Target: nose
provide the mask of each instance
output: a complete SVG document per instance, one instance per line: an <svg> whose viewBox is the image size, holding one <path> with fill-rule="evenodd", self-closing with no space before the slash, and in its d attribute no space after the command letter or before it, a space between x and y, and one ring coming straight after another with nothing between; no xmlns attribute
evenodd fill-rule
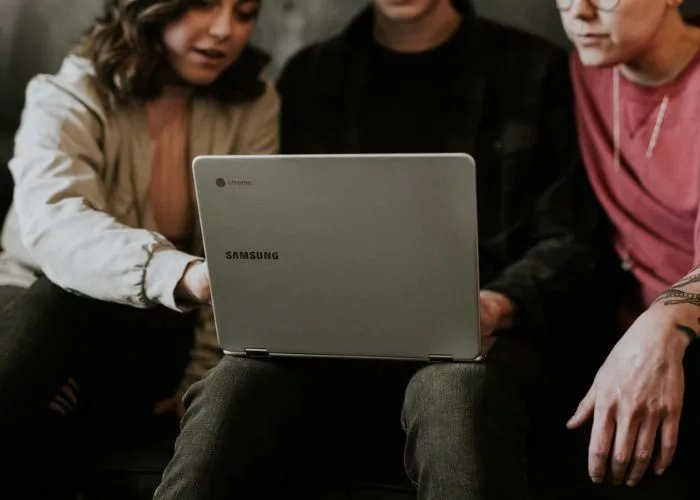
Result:
<svg viewBox="0 0 700 500"><path fill-rule="evenodd" d="M590 0L571 0L571 8L569 9L569 13L573 18L583 20L589 20L595 18L597 10Z"/></svg>
<svg viewBox="0 0 700 500"><path fill-rule="evenodd" d="M212 18L209 30L210 35L220 41L224 41L231 37L232 30L233 16L229 9L220 7L212 13Z"/></svg>

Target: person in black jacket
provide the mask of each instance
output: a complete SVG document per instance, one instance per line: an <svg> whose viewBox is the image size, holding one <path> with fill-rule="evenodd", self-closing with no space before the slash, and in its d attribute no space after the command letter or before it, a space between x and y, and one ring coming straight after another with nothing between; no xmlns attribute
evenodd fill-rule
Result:
<svg viewBox="0 0 700 500"><path fill-rule="evenodd" d="M578 158L566 54L543 40L478 18L469 4L438 0L376 0L338 36L304 49L287 64L279 81L282 104L282 153L293 154L413 153L468 152L476 158L478 175L482 336L491 349L484 363L419 366L395 362L311 360L257 360L226 357L185 395L186 411L174 454L155 499L218 498L230 494L240 498L283 498L311 472L356 471L359 462L401 464L400 449L405 440L405 471L422 499L527 498L526 451L532 413L538 405L544 355L552 335L562 335L560 318L578 304L590 274L596 269L599 251L592 234L600 229L595 205Z"/></svg>

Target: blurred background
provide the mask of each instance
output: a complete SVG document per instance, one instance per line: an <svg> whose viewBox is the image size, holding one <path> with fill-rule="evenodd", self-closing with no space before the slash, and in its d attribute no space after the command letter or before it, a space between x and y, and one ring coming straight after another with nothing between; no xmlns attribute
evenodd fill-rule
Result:
<svg viewBox="0 0 700 500"><path fill-rule="evenodd" d="M29 78L38 72L54 72L81 32L102 8L102 0L0 0L0 129L11 130L15 127L23 102L24 89ZM337 33L358 10L367 5L368 0L265 0L255 40L275 58L268 71L274 78L288 57L305 44ZM474 5L483 16L532 32L562 45L566 45L553 0L474 0ZM700 0L686 0L684 7L688 13L700 12Z"/></svg>

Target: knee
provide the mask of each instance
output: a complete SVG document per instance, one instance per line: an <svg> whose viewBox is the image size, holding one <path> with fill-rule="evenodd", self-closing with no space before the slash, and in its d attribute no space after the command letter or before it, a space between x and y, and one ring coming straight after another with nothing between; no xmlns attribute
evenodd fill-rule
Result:
<svg viewBox="0 0 700 500"><path fill-rule="evenodd" d="M288 392L287 387L289 383L282 367L272 362L225 356L204 378L192 385L185 395L184 403L188 413L208 414L208 418L216 419L215 413L222 418L231 418L237 416L253 415L263 412L265 408L283 400Z"/></svg>
<svg viewBox="0 0 700 500"><path fill-rule="evenodd" d="M450 364L429 365L416 373L408 384L405 395L403 409L405 427L415 421L428 421L433 422L451 419L456 415L464 416L473 404L485 380L485 366L481 364L466 363L462 364Z"/></svg>

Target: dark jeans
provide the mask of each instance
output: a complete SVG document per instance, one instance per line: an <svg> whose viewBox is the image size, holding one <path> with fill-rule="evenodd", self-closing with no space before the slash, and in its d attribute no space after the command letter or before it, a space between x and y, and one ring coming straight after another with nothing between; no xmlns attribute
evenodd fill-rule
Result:
<svg viewBox="0 0 700 500"><path fill-rule="evenodd" d="M183 315L163 308L141 310L69 294L42 277L27 291L16 289L0 289L3 304L0 308L0 408L0 461L0 496L8 498L75 498L77 476L97 462L103 446L130 433L152 417L152 407L155 402L173 395L188 359L195 319L194 315ZM69 376L74 378L80 388L76 410L63 415L47 408ZM14 493L6 495L7 487Z"/></svg>
<svg viewBox="0 0 700 500"><path fill-rule="evenodd" d="M552 498L659 500L686 498L697 442L693 427L697 414L693 396L697 392L700 347L694 345L688 353L686 406L678 458L661 479L650 474L635 488L593 485L587 477L587 450L590 426L575 432L565 430L565 423L588 388L605 351L584 352L583 359L558 348L560 356L547 361L527 343L512 335L501 338L484 364L444 364L428 365L366 361L256 360L226 357L206 378L193 386L185 398L187 409L172 460L155 495L156 500L292 498L293 492L304 498L314 498L318 484L357 477L378 465L399 471L403 447L405 471L422 499L510 500ZM405 438L399 430L399 421L404 425ZM571 339L561 338L563 346Z"/></svg>
<svg viewBox="0 0 700 500"><path fill-rule="evenodd" d="M536 351L516 337L502 337L484 364L414 364L394 362L291 360L265 361L227 357L202 381L194 385L185 397L187 409L173 459L154 498L159 499L290 498L294 487L300 488L299 498L313 498L312 485L333 481L336 470L354 478L370 464L387 465L400 473L402 462L421 499L527 498L526 470L527 442L532 404L538 400L541 361ZM398 423L403 422L407 440Z"/></svg>
<svg viewBox="0 0 700 500"><path fill-rule="evenodd" d="M9 286L0 286L0 312L7 308L17 299L26 291L22 288Z"/></svg>

